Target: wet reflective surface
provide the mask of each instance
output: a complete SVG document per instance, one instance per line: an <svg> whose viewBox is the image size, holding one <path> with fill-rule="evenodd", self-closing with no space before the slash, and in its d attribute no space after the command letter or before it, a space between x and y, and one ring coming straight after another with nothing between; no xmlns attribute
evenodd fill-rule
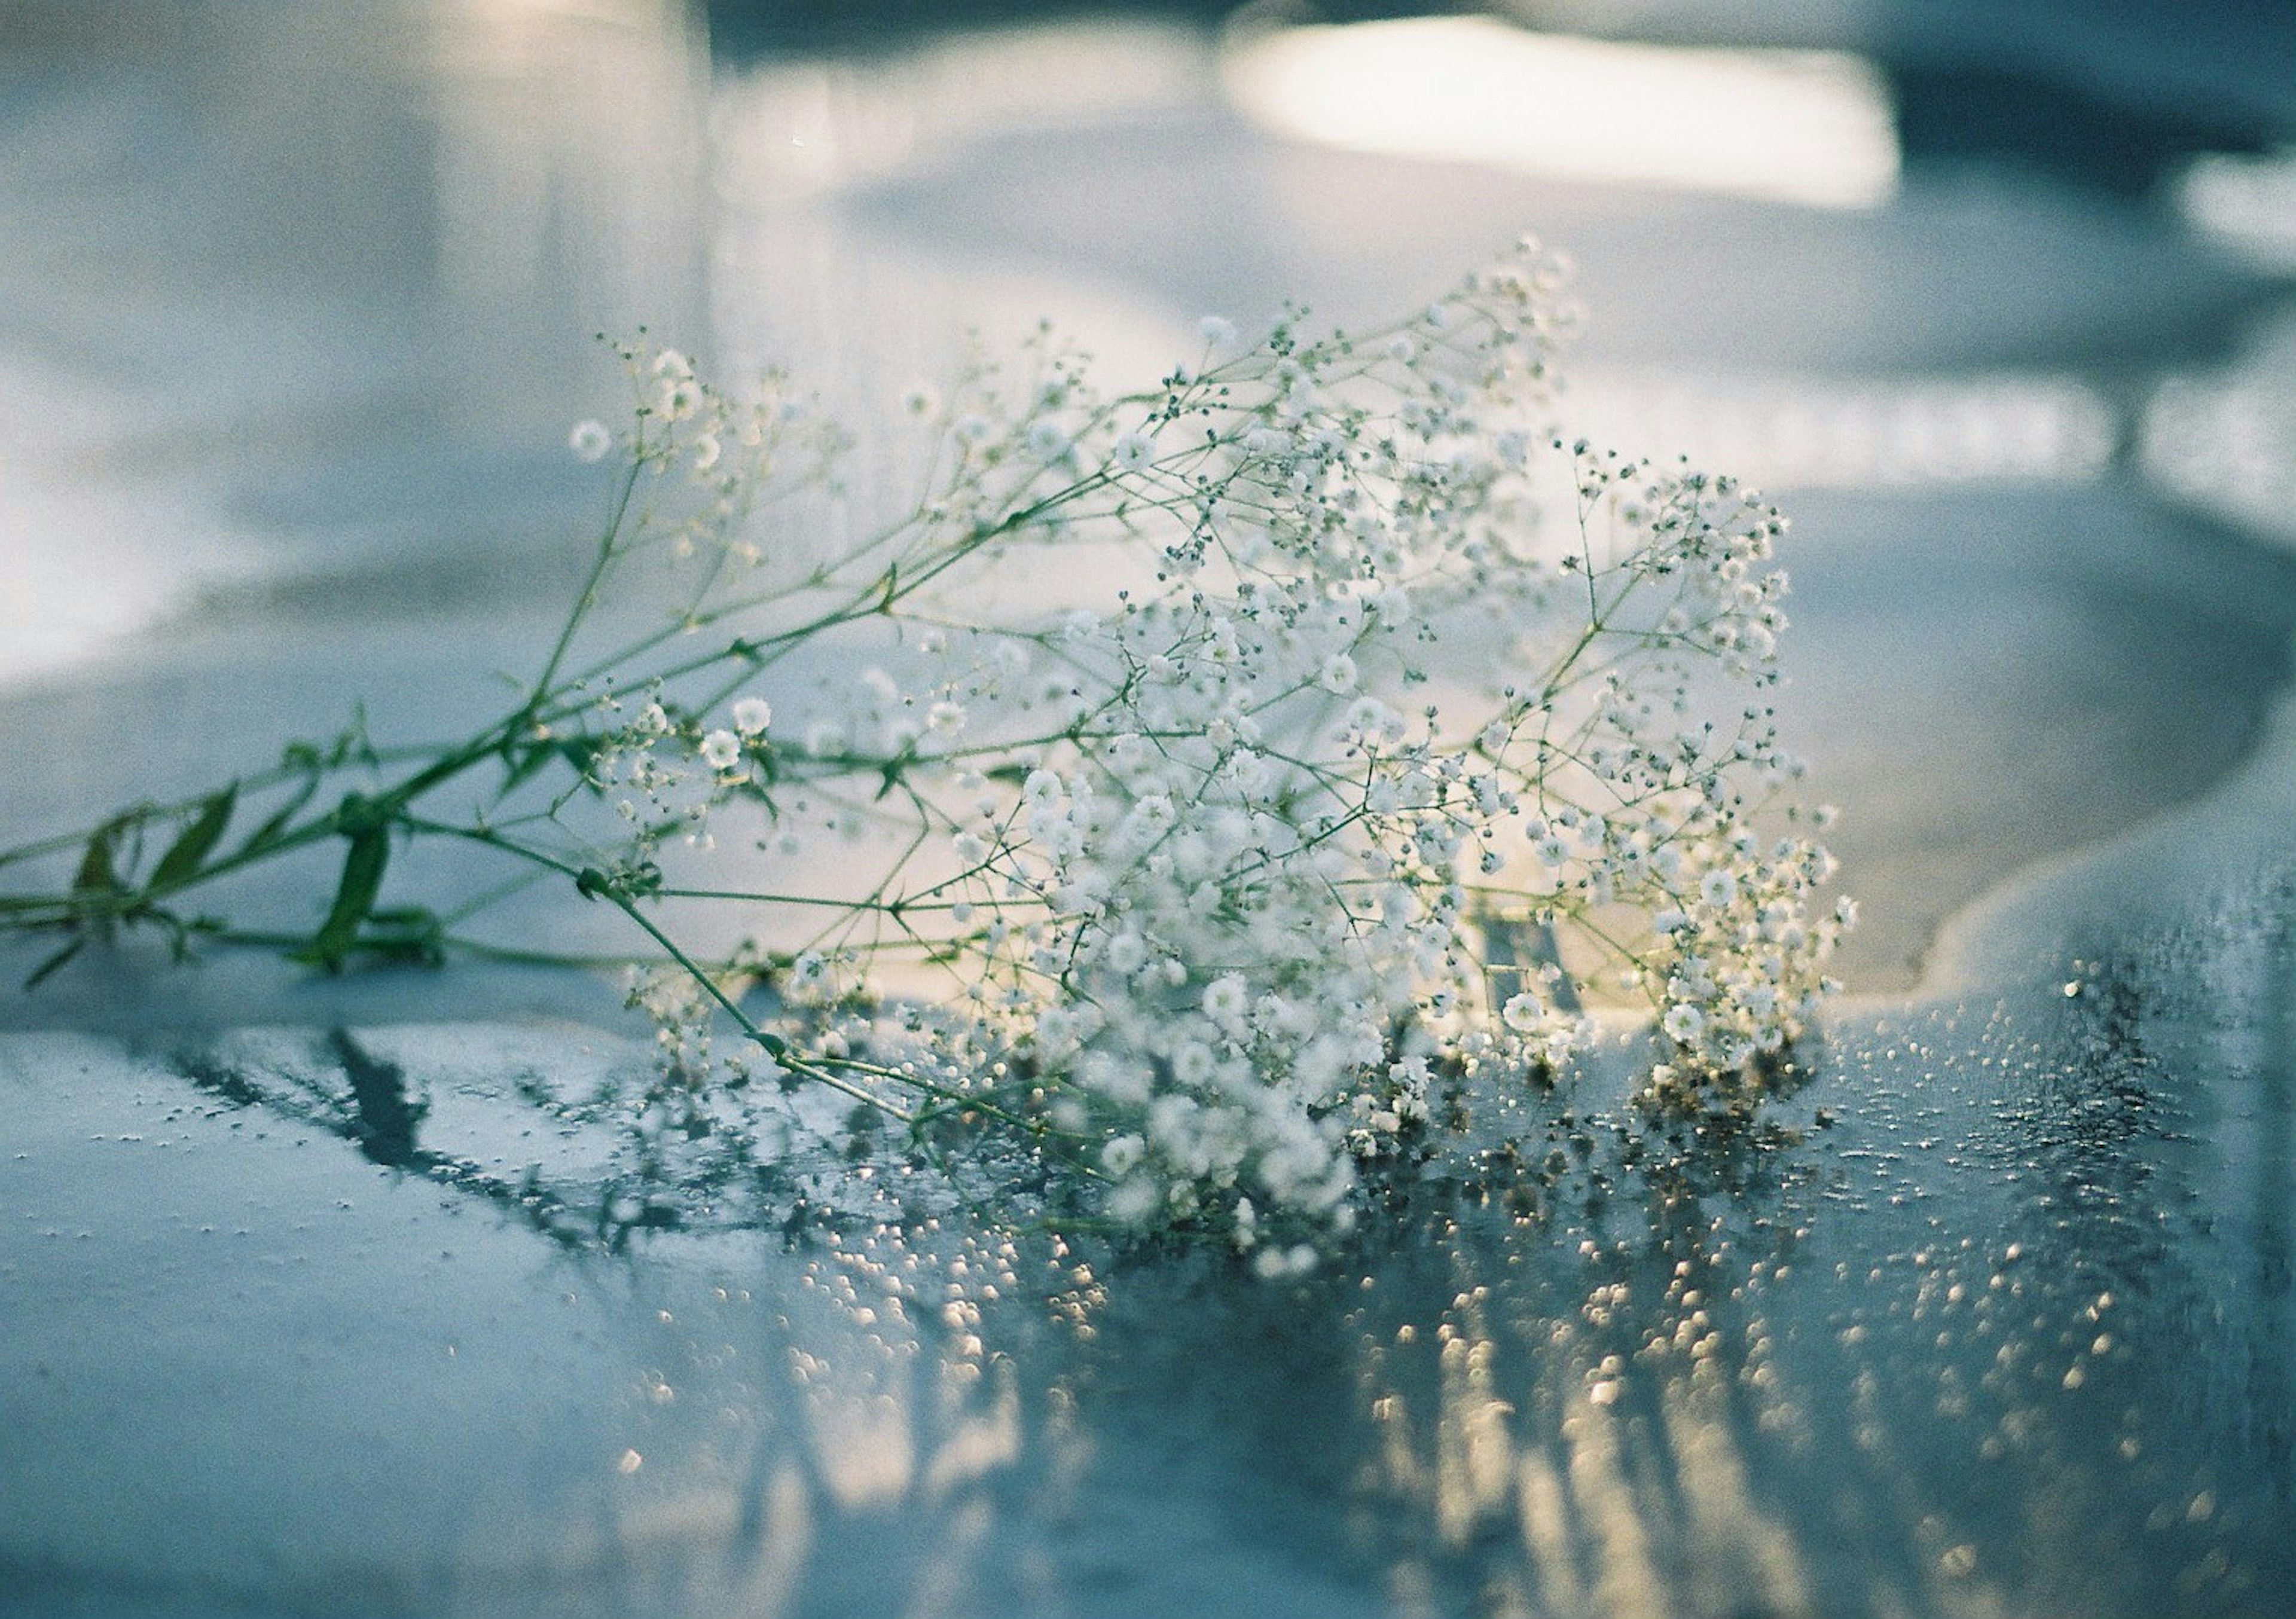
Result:
<svg viewBox="0 0 2296 1619"><path fill-rule="evenodd" d="M472 968L315 983L273 961L83 960L32 994L0 993L1 1610L35 1614L2285 1614L2296 1582L2296 1296L2291 1282L2296 955L2290 894L2292 374L2267 170L2238 142L2292 143L2252 33L2191 29L2153 56L2155 114L2131 112L2129 18L2100 3L2056 32L1951 14L2137 153L2112 175L2079 174L2000 133L1998 86L1947 74L1899 108L1894 189L1850 207L1808 207L1476 159L1398 156L1271 122L1235 74L1280 37L1223 37L1167 14L835 46L726 5L20 6L0 27L0 727L12 759L0 841L214 781L365 704L379 731L422 737L491 710L490 676L546 640L594 511L565 427L619 397L588 332L646 326L733 371L785 360L857 421L864 465L898 466L870 425L948 364L965 324L1015 333L1048 314L1122 374L1154 375L1210 310L1250 323L1297 295L1341 323L1408 307L1527 227L1576 251L1592 316L1570 407L1629 447L1714 455L1771 485L1797 515L1787 722L1844 819L1835 840L1868 920L1813 1081L1742 1136L1683 1143L1637 1125L1608 1077L1503 1110L1524 1146L1480 1184L1419 1187L1340 1272L1273 1290L1213 1258L1002 1247L956 1221L903 1236L762 1221L785 1187L662 1173L610 1098L636 1066L611 988L578 977ZM1887 7L1834 5L1709 22L1710 42L1865 50ZM2242 125L2193 127L2202 84ZM1620 32L1617 7L1576 6L1573 27ZM527 920L578 939L570 900ZM2191 198L2243 175L2239 208Z"/></svg>
<svg viewBox="0 0 2296 1619"><path fill-rule="evenodd" d="M12 1157L0 1184L20 1378L12 1400L10 1582L35 1612L1130 1613L2279 1614L2290 1585L2296 1362L2290 1261L2293 953L2280 931L2230 918L2070 979L1889 1015L1838 1035L1819 1079L1748 1132L1695 1140L1641 1127L1594 1085L1496 1109L1524 1143L1486 1182L1416 1185L1335 1274L1273 1288L1225 1262L981 1238L960 1220L917 1230L704 1230L718 1203L686 1188L681 1214L647 1212L627 1149L578 1099L636 1052L488 1027L372 1030L358 1043L255 1034L128 1055L102 1041L20 1035L4 1043ZM373 1136L361 1065L420 1076L422 1162L398 1164Z"/></svg>

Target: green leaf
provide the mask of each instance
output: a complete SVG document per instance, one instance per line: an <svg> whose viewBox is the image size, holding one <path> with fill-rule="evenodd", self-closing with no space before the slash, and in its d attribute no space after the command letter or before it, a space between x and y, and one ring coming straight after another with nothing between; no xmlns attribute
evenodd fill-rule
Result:
<svg viewBox="0 0 2296 1619"><path fill-rule="evenodd" d="M383 961L433 967L444 966L447 957L445 928L440 920L425 906L378 908L369 913L367 932L359 941L359 949Z"/></svg>
<svg viewBox="0 0 2296 1619"><path fill-rule="evenodd" d="M354 763L373 767L381 762L368 734L366 715L364 703L354 703L352 722L329 743L323 756L323 762L328 769L340 769Z"/></svg>
<svg viewBox="0 0 2296 1619"><path fill-rule="evenodd" d="M227 827L236 802L236 781L202 802L198 814L162 854L146 887L147 892L169 889L191 879L219 842Z"/></svg>
<svg viewBox="0 0 2296 1619"><path fill-rule="evenodd" d="M349 835L349 846L330 912L308 946L293 953L291 959L319 966L330 972L339 972L356 947L359 929L373 909L390 854L390 827L387 820L365 822Z"/></svg>
<svg viewBox="0 0 2296 1619"><path fill-rule="evenodd" d="M319 783L319 778L314 765L312 773L308 775L290 800L256 830L241 846L236 854L243 856L262 849L278 838L292 819L315 796Z"/></svg>
<svg viewBox="0 0 2296 1619"><path fill-rule="evenodd" d="M98 827L90 838L71 885L74 895L116 895L121 888L112 860L124 821L117 818Z"/></svg>

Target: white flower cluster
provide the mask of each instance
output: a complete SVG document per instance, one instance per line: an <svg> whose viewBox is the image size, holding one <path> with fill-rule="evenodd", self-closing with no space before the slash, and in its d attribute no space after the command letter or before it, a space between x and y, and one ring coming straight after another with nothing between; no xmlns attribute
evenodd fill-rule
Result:
<svg viewBox="0 0 2296 1619"><path fill-rule="evenodd" d="M1276 1273L1310 1262L1318 1236L1348 1225L1358 1160L1424 1118L1431 1083L1483 1064L1552 1073L1591 1038L1590 996L1639 998L1674 1052L1656 1085L1679 1095L1735 1086L1805 1029L1847 912L1814 910L1831 862L1773 797L1796 774L1761 707L1742 695L1709 719L1716 675L1754 695L1775 678L1784 579L1770 565L1779 515L1728 480L1655 470L1562 442L1543 421L1556 339L1569 323L1555 262L1531 248L1375 337L1304 337L1293 317L1257 347L1122 398L1094 395L1074 357L1039 345L1034 378L1012 397L992 366L909 406L943 435L932 492L915 512L779 598L725 652L672 671L704 689L675 708L659 684L636 724L617 720L591 773L644 827L699 822L740 799L775 821L907 828L848 910L756 947L802 973L823 961L922 960L951 990L937 1023L1007 1081L1006 1104L1086 1152L1105 1216L1126 1225L1211 1224ZM769 738L772 709L817 699L776 683L772 650L889 623L905 644L793 746ZM1060 566L1059 547L1092 544L1138 560L1099 609L1044 617L983 611L967 583ZM661 417L740 435L681 362L659 365ZM711 512L724 525L742 494L728 480ZM697 596L688 628L731 620Z"/></svg>

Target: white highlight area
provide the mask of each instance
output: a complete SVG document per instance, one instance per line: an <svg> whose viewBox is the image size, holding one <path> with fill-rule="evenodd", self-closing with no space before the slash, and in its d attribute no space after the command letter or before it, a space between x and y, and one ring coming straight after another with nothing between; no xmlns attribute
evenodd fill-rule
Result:
<svg viewBox="0 0 2296 1619"><path fill-rule="evenodd" d="M1871 209L1895 194L1900 163L1892 107L1881 77L1862 57L1833 52L1658 47L1531 33L1489 18L1452 17L1284 29L1246 40L1226 53L1223 71L1233 104L1263 127L1288 136L1359 151L1487 165L1557 177L1730 194L1827 209Z"/></svg>
<svg viewBox="0 0 2296 1619"><path fill-rule="evenodd" d="M1575 378L1570 397L1574 425L1595 440L1663 462L1679 454L1699 467L1734 474L1767 488L1871 488L1979 483L2083 483L2097 478L2110 466L2122 433L2120 418L2110 401L2074 378L2038 374L1873 379L1786 375L1736 377L1585 372Z"/></svg>
<svg viewBox="0 0 2296 1619"><path fill-rule="evenodd" d="M2284 316L2260 333L2236 364L2216 374L2170 376L2145 405L2138 448L2142 466L2154 481L2177 497L2284 546L2296 550L2296 318Z"/></svg>
<svg viewBox="0 0 2296 1619"><path fill-rule="evenodd" d="M2176 195L2185 221L2259 269L2274 274L2296 275L2296 147L2284 147L2259 155L2206 154L2194 160L2181 178Z"/></svg>

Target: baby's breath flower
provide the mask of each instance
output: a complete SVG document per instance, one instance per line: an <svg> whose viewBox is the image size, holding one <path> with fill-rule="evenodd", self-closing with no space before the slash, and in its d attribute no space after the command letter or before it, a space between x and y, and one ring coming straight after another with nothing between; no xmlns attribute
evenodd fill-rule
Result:
<svg viewBox="0 0 2296 1619"><path fill-rule="evenodd" d="M913 389L902 406L943 432L927 497L849 556L803 565L779 591L758 560L839 498L840 434L778 380L751 405L705 388L682 353L624 351L649 453L700 476L653 480L604 578L658 561L679 617L603 690L537 693L515 733L545 714L603 807L570 794L546 817L621 896L661 891L665 860L696 865L715 848L762 890L748 963L775 988L774 1050L842 1061L897 1093L904 1075L984 1105L931 1108L936 1119L1011 1117L1093 1173L1074 1190L1118 1225L1216 1225L1269 1277L1299 1275L1356 1214L1358 1175L1431 1113L1438 1075L1559 1076L1595 1034L1582 1004L1623 993L1670 1043L1652 1089L1693 1100L1798 1037L1831 985L1822 968L1856 909L1816 899L1833 863L1806 833L1825 815L1761 819L1798 773L1757 692L1775 679L1785 585L1767 561L1784 519L1734 482L1612 457L1546 427L1554 334L1568 323L1552 259L1529 249L1373 343L1316 336L1293 317L1249 348L1216 316L1201 323L1208 381L1175 366L1144 401L1098 395L1072 352L1041 336L1016 376L983 359L938 398ZM1016 609L1054 516L1069 531L1134 553L1128 589L1057 616ZM660 1033L662 1073L693 1091L725 1076L724 1007L687 974L636 991ZM743 683L832 668L794 745ZM1543 510L1578 514L1564 569L1530 529ZM586 420L568 441L583 461L603 459L615 436ZM1702 668L1739 683L1746 700L1716 708Z"/></svg>
<svg viewBox="0 0 2296 1619"><path fill-rule="evenodd" d="M1506 1026L1519 1033L1529 1033L1539 1026L1546 1013L1546 1008L1536 996L1523 992L1512 997L1502 1006L1501 1018Z"/></svg>
<svg viewBox="0 0 2296 1619"><path fill-rule="evenodd" d="M774 712L769 702L760 697L748 696L736 700L733 706L731 715L734 729L743 738L753 738L763 734L771 725Z"/></svg>
<svg viewBox="0 0 2296 1619"><path fill-rule="evenodd" d="M594 419L584 419L574 425L570 433L569 446L577 459L586 463L594 463L603 459L612 447L613 436L603 423Z"/></svg>

